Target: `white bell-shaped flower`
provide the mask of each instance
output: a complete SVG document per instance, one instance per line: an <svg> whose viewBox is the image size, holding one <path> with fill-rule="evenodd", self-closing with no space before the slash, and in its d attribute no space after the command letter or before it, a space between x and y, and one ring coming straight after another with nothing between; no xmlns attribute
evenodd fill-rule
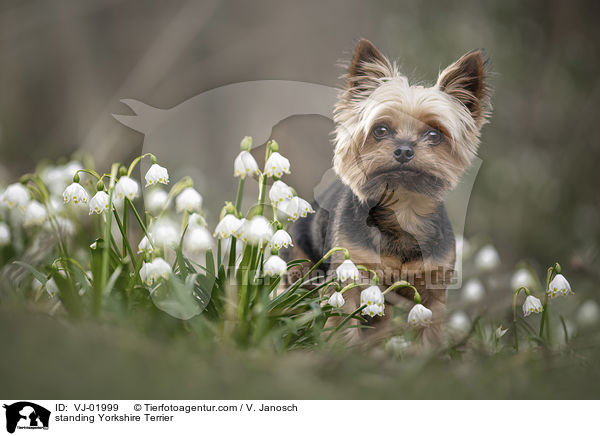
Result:
<svg viewBox="0 0 600 436"><path fill-rule="evenodd" d="M152 263L143 262L142 266L140 269L139 274L142 281L145 285L150 286L154 281L155 277L153 273L153 267Z"/></svg>
<svg viewBox="0 0 600 436"><path fill-rule="evenodd" d="M159 214L166 205L168 200L168 194L165 190L155 188L146 193L144 197L144 202L146 210L150 212L153 216Z"/></svg>
<svg viewBox="0 0 600 436"><path fill-rule="evenodd" d="M344 282L348 280L356 281L359 277L359 271L355 265L350 259L346 259L343 263L336 268L336 273L337 277L340 282Z"/></svg>
<svg viewBox="0 0 600 436"><path fill-rule="evenodd" d="M264 264L263 268L265 275L272 276L279 276L283 274L287 271L287 263L280 257L276 255L271 255Z"/></svg>
<svg viewBox="0 0 600 436"><path fill-rule="evenodd" d="M11 240L11 234L9 226L5 223L4 222L0 222L0 247L5 246L9 244Z"/></svg>
<svg viewBox="0 0 600 436"><path fill-rule="evenodd" d="M496 339L500 339L502 337L508 332L508 329L502 329L502 325L500 325L495 331L495 335Z"/></svg>
<svg viewBox="0 0 600 436"><path fill-rule="evenodd" d="M244 225L244 235L249 244L262 246L270 241L273 235L273 230L271 225L265 217L259 215L252 218Z"/></svg>
<svg viewBox="0 0 600 436"><path fill-rule="evenodd" d="M89 213L90 215L94 213L100 214L108 209L109 205L109 200L110 200L109 196L106 192L102 191L98 191L92 198L89 202Z"/></svg>
<svg viewBox="0 0 600 436"><path fill-rule="evenodd" d="M122 176L117 182L114 189L114 194L115 198L119 203L123 201L127 198L132 201L139 195L139 185L136 181L131 178L127 176Z"/></svg>
<svg viewBox="0 0 600 436"><path fill-rule="evenodd" d="M274 182L269 191L269 197L272 203L276 205L280 203L285 200L289 200L293 198L293 191L288 185L281 181L279 180Z"/></svg>
<svg viewBox="0 0 600 436"><path fill-rule="evenodd" d="M181 236L178 227L174 222L167 218L162 218L153 224L150 231L153 242L160 247L168 246L171 247L176 246L179 242Z"/></svg>
<svg viewBox="0 0 600 436"><path fill-rule="evenodd" d="M212 248L213 244L213 240L211 234L205 227L195 226L187 230L184 242L183 249L187 252L193 254L197 254L205 252Z"/></svg>
<svg viewBox="0 0 600 436"><path fill-rule="evenodd" d="M290 174L290 163L288 159L284 157L278 152L273 152L265 164L265 169L264 173L269 177L276 177L280 178L284 174Z"/></svg>
<svg viewBox="0 0 600 436"><path fill-rule="evenodd" d="M201 215L197 213L191 213L188 219L188 224L189 228L200 227L206 227L207 225L206 219Z"/></svg>
<svg viewBox="0 0 600 436"><path fill-rule="evenodd" d="M159 183L164 184L169 184L169 177L167 169L154 162L148 170L145 175L146 187Z"/></svg>
<svg viewBox="0 0 600 436"><path fill-rule="evenodd" d="M471 322L468 316L462 311L455 311L450 317L448 321L448 326L453 330L460 333L468 331L470 327Z"/></svg>
<svg viewBox="0 0 600 436"><path fill-rule="evenodd" d="M500 260L499 255L497 251L493 245L489 244L481 248L477 253L475 259L475 264L478 269L482 271L487 272L492 270L496 268L500 265Z"/></svg>
<svg viewBox="0 0 600 436"><path fill-rule="evenodd" d="M484 298L485 294L485 289L483 283L478 279L474 278L468 280L463 287L461 294L462 300L468 303L476 303L480 301Z"/></svg>
<svg viewBox="0 0 600 436"><path fill-rule="evenodd" d="M64 202L68 204L71 200L75 204L83 204L88 202L89 196L86 190L78 183L74 182L68 186L63 193Z"/></svg>
<svg viewBox="0 0 600 436"><path fill-rule="evenodd" d="M276 231L271 240L269 244L269 247L276 250L280 250L281 248L285 248L293 246L292 239L288 232L282 229Z"/></svg>
<svg viewBox="0 0 600 436"><path fill-rule="evenodd" d="M528 316L533 313L540 313L543 311L543 307L541 301L537 298L529 294L526 298L524 303L522 307L524 316Z"/></svg>
<svg viewBox="0 0 600 436"><path fill-rule="evenodd" d="M29 202L25 209L25 214L23 224L26 227L43 224L47 217L47 212L45 207L40 203L34 200Z"/></svg>
<svg viewBox="0 0 600 436"><path fill-rule="evenodd" d="M360 306L364 305L369 306L374 305L383 307L385 302L385 298L382 292L378 286L370 286L362 291L360 295Z"/></svg>
<svg viewBox="0 0 600 436"><path fill-rule="evenodd" d="M600 321L600 307L596 301L591 299L586 301L581 305L577 311L576 315L576 319L578 324L583 327L590 327L596 324Z"/></svg>
<svg viewBox="0 0 600 436"><path fill-rule="evenodd" d="M167 278L172 272L171 266L162 258L158 257L152 261L153 269L154 274L158 277Z"/></svg>
<svg viewBox="0 0 600 436"><path fill-rule="evenodd" d="M242 224L242 221L231 214L226 214L220 221L217 225L215 231L213 235L214 236L220 239L225 239L234 236L239 229Z"/></svg>
<svg viewBox="0 0 600 436"><path fill-rule="evenodd" d="M234 162L234 177L241 177L242 179L250 175L259 174L258 164L254 158L249 152L244 150L239 153Z"/></svg>
<svg viewBox="0 0 600 436"><path fill-rule="evenodd" d="M520 268L516 271L515 271L511 278L511 288L514 290L524 287L530 288L535 284L535 280L531 273L528 269L524 268Z"/></svg>
<svg viewBox="0 0 600 436"><path fill-rule="evenodd" d="M570 285L566 278L561 274L557 274L550 283L547 291L547 295L552 299L561 296L566 296L573 293Z"/></svg>
<svg viewBox="0 0 600 436"><path fill-rule="evenodd" d="M177 212L181 212L185 211L192 212L199 212L201 208L202 204L202 197L193 187L188 187L179 194L176 199L176 208Z"/></svg>
<svg viewBox="0 0 600 436"><path fill-rule="evenodd" d="M11 209L17 207L22 211L24 211L27 204L28 204L30 197L28 190L20 183L15 183L8 186L2 195L1 200L1 205L7 206Z"/></svg>
<svg viewBox="0 0 600 436"><path fill-rule="evenodd" d="M138 250L137 252L138 254L146 252L148 253L152 253L153 249L151 242L145 234L144 237L143 237L138 245Z"/></svg>
<svg viewBox="0 0 600 436"><path fill-rule="evenodd" d="M428 327L432 322L432 311L421 304L415 304L408 314L408 322L410 326L415 327Z"/></svg>
<svg viewBox="0 0 600 436"><path fill-rule="evenodd" d="M299 197L295 196L287 204L285 211L290 221L295 221L301 217L306 217L309 213L313 213L315 212L309 202Z"/></svg>
<svg viewBox="0 0 600 436"><path fill-rule="evenodd" d="M377 305L373 304L375 305L370 305L364 308L361 313L364 315L367 315L372 317L377 316L383 316L384 314L384 305Z"/></svg>
<svg viewBox="0 0 600 436"><path fill-rule="evenodd" d="M334 307L339 309L340 308L345 304L345 300L341 292L334 292L330 297L328 300L328 304Z"/></svg>

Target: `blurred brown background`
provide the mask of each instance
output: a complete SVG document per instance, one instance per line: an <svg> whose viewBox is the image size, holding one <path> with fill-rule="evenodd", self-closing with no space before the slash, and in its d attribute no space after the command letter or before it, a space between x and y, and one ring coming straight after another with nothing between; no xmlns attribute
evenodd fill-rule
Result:
<svg viewBox="0 0 600 436"><path fill-rule="evenodd" d="M512 262L528 256L547 264L557 259L587 268L594 268L599 239L600 177L596 169L600 156L598 112L599 82L598 25L599 5L591 1L471 1L449 2L394 1L270 2L93 0L35 1L3 0L0 9L0 157L4 184L33 169L38 160L68 155L80 148L92 154L100 167L114 161L127 159L139 152L144 137L114 121L110 113L130 113L118 100L133 97L156 107L169 108L207 90L231 83L264 79L285 79L337 86L341 70L335 62L348 57L358 37L370 38L387 56L399 58L408 76L419 81L433 82L439 70L468 50L484 47L492 59L495 93L493 122L485 128L480 156L483 163L473 191L465 231L466 235L483 235L496 243L504 259ZM295 171L289 180L307 198L331 163L330 122L322 117L294 117L275 126L273 135L289 153ZM207 185L228 195L234 190L231 159L215 160L223 169L223 180L210 180Z"/></svg>

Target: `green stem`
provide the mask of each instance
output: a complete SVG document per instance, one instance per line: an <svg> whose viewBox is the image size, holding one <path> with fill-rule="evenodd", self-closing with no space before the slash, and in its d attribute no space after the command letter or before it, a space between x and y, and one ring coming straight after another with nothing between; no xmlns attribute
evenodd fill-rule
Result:
<svg viewBox="0 0 600 436"><path fill-rule="evenodd" d="M123 258L127 257L126 256L127 246L128 242L127 237L127 205L124 205L123 212L123 218L122 229L121 231L123 236L122 245ZM116 215L116 209L113 209L113 210ZM130 247L128 251L131 251ZM117 223L118 221L118 216L117 218ZM133 255L132 258L133 260Z"/></svg>
<svg viewBox="0 0 600 436"><path fill-rule="evenodd" d="M557 267L559 267L558 263L555 263L552 267L548 268L547 272L545 289L544 290L544 296L542 316L541 318L539 336L543 338L544 328L545 324L549 324L547 326L546 333L549 340L550 334L549 316L547 315L548 299L548 291L550 282L556 272Z"/></svg>
<svg viewBox="0 0 600 436"><path fill-rule="evenodd" d="M134 215L145 235L148 239L149 242L152 246L154 249L154 245L152 239L147 230L146 226L129 198L126 198L126 203L130 206L132 211L133 211Z"/></svg>
<svg viewBox="0 0 600 436"><path fill-rule="evenodd" d="M134 270L136 269L135 257L129 242L126 235L126 231L124 227L119 218L116 208L113 207L113 212L115 219L123 238L123 244L124 248L123 257L126 257L127 253L129 254Z"/></svg>
<svg viewBox="0 0 600 436"><path fill-rule="evenodd" d="M111 228L112 214L108 213L107 212L104 231L104 244L103 248L101 269L100 286L94 288L92 310L95 317L99 316L101 308L103 291L108 281L108 269L111 232ZM119 165L118 163L113 163L111 170L109 192L109 210L113 210L113 197L115 182Z"/></svg>
<svg viewBox="0 0 600 436"><path fill-rule="evenodd" d="M513 327L514 343L515 351L518 352L519 350L518 338L517 317L516 307L518 294L519 294L519 290L518 290L514 292L512 305L513 317Z"/></svg>
<svg viewBox="0 0 600 436"><path fill-rule="evenodd" d="M421 303L421 298L419 293L415 287L408 282L403 280L394 283L388 287L384 292L383 290L383 295L384 295L390 292L395 289L400 288L407 287L413 290L414 292L414 301L417 305Z"/></svg>
<svg viewBox="0 0 600 436"><path fill-rule="evenodd" d="M373 284L377 286L378 284L379 286L379 278L376 272L373 270L361 265L358 265L357 268L359 270L369 272L372 274L373 278Z"/></svg>
<svg viewBox="0 0 600 436"><path fill-rule="evenodd" d="M322 263L333 254L338 251L344 251L345 256L348 260L349 256L349 252L346 248L340 247L334 247L327 252L321 259L314 264L304 276L296 281L292 286L294 290L298 288Z"/></svg>

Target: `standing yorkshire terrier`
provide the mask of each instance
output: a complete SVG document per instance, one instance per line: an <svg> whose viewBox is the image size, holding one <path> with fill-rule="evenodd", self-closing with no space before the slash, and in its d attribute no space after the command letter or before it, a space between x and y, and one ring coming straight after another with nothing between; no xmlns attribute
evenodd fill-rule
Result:
<svg viewBox="0 0 600 436"><path fill-rule="evenodd" d="M481 51L470 52L442 71L433 87L411 86L406 77L400 74L395 63L390 63L371 42L363 39L358 42L346 76L345 88L335 107L335 143L334 168L340 179L331 185L320 202L330 208L315 207L317 213L294 223L290 230L296 242L291 258L307 258L315 262L333 246L347 247L353 261L378 272L383 285L389 285L397 280L408 280L419 290L424 305L434 312L434 323L423 334L427 340L439 340L446 299L446 288L453 272L455 257L455 239L444 203L445 196L457 183L477 153L481 128L490 115L490 89L487 83L485 59ZM396 294L386 296L386 306L414 296L405 288L400 288ZM360 305L358 291L346 299L345 312L350 313ZM343 259L334 256L325 270L333 270ZM377 328L382 335L387 329ZM357 334L360 329L350 329Z"/></svg>

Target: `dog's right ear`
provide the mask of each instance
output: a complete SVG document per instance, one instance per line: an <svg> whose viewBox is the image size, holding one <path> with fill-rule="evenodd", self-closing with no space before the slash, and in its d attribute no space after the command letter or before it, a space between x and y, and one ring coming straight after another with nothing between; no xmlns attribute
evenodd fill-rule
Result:
<svg viewBox="0 0 600 436"><path fill-rule="evenodd" d="M356 94L360 94L373 89L380 84L380 79L393 76L393 69L388 59L369 41L365 39L361 39L356 46L348 71L346 78L346 86L349 91Z"/></svg>

